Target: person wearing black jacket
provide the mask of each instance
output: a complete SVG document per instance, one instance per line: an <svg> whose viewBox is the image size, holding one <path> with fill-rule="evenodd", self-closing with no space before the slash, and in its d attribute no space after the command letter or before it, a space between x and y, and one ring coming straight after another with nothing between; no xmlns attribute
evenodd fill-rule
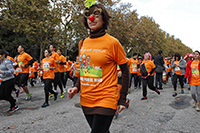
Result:
<svg viewBox="0 0 200 133"><path fill-rule="evenodd" d="M162 80L163 82L162 76L164 69L164 60L162 54L162 50L159 50L158 53L158 55L156 56L154 60L154 64L156 65L156 74L155 87L157 88L161 90L163 89L162 86ZM158 84L159 84L159 88L158 88Z"/></svg>

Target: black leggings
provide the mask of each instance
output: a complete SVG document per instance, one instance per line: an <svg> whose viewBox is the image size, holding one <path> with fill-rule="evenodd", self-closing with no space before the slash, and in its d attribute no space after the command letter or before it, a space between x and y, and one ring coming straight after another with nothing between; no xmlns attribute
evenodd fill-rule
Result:
<svg viewBox="0 0 200 133"><path fill-rule="evenodd" d="M65 88L66 86L65 77L65 73L63 72L61 73L60 74L60 75L63 87Z"/></svg>
<svg viewBox="0 0 200 133"><path fill-rule="evenodd" d="M60 72L58 72L53 74L55 74L55 76L53 81L54 85L54 89L57 90L57 85L58 85L61 91L62 94L63 90L61 81Z"/></svg>
<svg viewBox="0 0 200 133"><path fill-rule="evenodd" d="M10 102L10 108L14 107L15 105L15 100L12 96L11 93L14 88L14 81L15 83L14 79L14 78L6 81L3 81L1 84L0 95L0 99L2 99Z"/></svg>
<svg viewBox="0 0 200 133"><path fill-rule="evenodd" d="M52 85L53 79L44 79L44 84L45 98L45 102L48 103L49 92L52 94L56 94L52 89Z"/></svg>
<svg viewBox="0 0 200 133"><path fill-rule="evenodd" d="M147 93L147 84L149 88L150 89L154 91L156 91L156 87L153 85L154 81L154 76L149 76L145 79L142 78L143 94L143 96L146 97Z"/></svg>
<svg viewBox="0 0 200 133"><path fill-rule="evenodd" d="M75 80L69 75L70 71L66 71L65 81L66 85L67 83L68 78L72 80L73 81Z"/></svg>
<svg viewBox="0 0 200 133"><path fill-rule="evenodd" d="M173 88L174 86L174 91L178 90L177 89L177 79L179 79L179 82L181 86L182 89L183 87L183 81L184 75L178 75L174 74L172 80Z"/></svg>
<svg viewBox="0 0 200 133"><path fill-rule="evenodd" d="M132 77L134 77L134 87L137 87L138 81L138 77L137 73L135 74L131 74L130 77L130 81L129 88L131 88L132 81Z"/></svg>
<svg viewBox="0 0 200 133"><path fill-rule="evenodd" d="M109 130L111 123L113 119L113 116L108 116L104 115L94 114L90 115L84 114L89 125L91 129L91 133L110 133Z"/></svg>

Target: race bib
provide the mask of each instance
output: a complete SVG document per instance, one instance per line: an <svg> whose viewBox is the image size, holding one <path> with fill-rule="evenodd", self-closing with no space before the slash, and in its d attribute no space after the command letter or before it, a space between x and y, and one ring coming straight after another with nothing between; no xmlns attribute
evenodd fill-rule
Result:
<svg viewBox="0 0 200 133"><path fill-rule="evenodd" d="M180 69L181 68L177 67L176 66L175 71L180 71Z"/></svg>

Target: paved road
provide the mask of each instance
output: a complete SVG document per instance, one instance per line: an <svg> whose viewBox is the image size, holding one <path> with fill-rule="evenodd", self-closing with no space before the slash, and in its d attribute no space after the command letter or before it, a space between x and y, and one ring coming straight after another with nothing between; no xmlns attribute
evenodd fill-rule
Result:
<svg viewBox="0 0 200 133"><path fill-rule="evenodd" d="M192 106L193 102L190 95L190 91L187 90L187 84L185 87L185 94L180 94L180 86L178 89L178 94L176 98L172 97L173 89L170 81L168 84L163 86L164 90L161 91L161 95L158 95L150 90L148 90L148 100L144 101L141 101L142 93L141 89L131 90L131 94L127 96L131 98L130 107L122 111L117 119L114 119L110 129L111 133L200 133L200 112L197 112ZM50 98L50 106L45 108L40 108L44 101L44 95L43 86L40 85L42 84L38 84L34 87L29 87L30 93L31 91L33 97L31 101L24 101L25 94L21 93L18 99L19 110L11 114L7 113L9 105L9 103L5 101L0 101L0 133L89 133L90 131L89 127L85 119L81 109L74 106L75 104L79 102L79 94L76 95L72 100L68 100L66 96L62 99L60 98L56 101ZM72 85L69 81L68 88ZM13 94L14 98L16 96Z"/></svg>

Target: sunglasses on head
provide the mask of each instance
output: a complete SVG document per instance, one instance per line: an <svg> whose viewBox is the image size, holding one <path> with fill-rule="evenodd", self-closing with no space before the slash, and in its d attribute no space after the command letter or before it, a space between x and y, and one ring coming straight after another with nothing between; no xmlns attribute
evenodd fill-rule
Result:
<svg viewBox="0 0 200 133"><path fill-rule="evenodd" d="M85 18L87 18L92 15L96 18L97 17L101 15L102 11L102 9L100 8L96 9L95 9L91 15L89 12L89 10L85 10L84 13Z"/></svg>

